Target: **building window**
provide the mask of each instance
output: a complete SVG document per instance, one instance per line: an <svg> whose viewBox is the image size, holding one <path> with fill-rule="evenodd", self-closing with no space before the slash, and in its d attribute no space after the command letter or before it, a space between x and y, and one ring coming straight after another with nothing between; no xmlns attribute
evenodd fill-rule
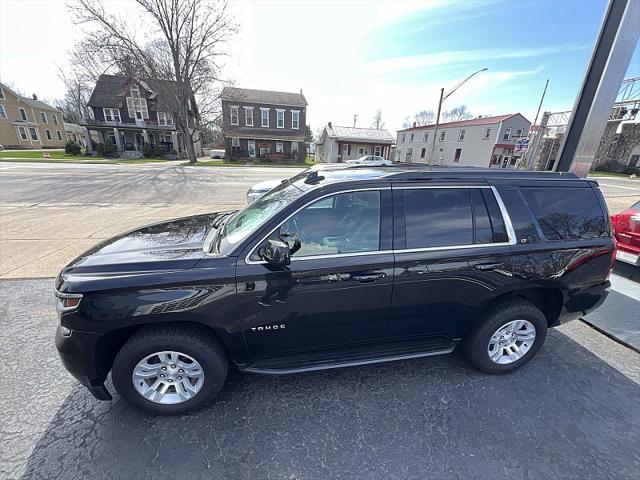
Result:
<svg viewBox="0 0 640 480"><path fill-rule="evenodd" d="M459 132L459 136L458 139L459 141L463 141L465 136L465 129L461 129Z"/></svg>
<svg viewBox="0 0 640 480"><path fill-rule="evenodd" d="M351 153L351 146L350 144L346 144L344 145L343 146L343 150L342 152L343 156L349 156Z"/></svg>
<svg viewBox="0 0 640 480"><path fill-rule="evenodd" d="M406 158L404 159L408 162L411 162L412 158L412 148L407 148L406 154Z"/></svg>
<svg viewBox="0 0 640 480"><path fill-rule="evenodd" d="M406 138L405 134L403 132L402 137L402 143L404 143Z"/></svg>
<svg viewBox="0 0 640 480"><path fill-rule="evenodd" d="M277 128L284 128L285 126L285 110L277 109L276 108L277 118Z"/></svg>
<svg viewBox="0 0 640 480"><path fill-rule="evenodd" d="M444 131L443 130L440 134L440 142L443 142L445 140L445 136L446 132Z"/></svg>
<svg viewBox="0 0 640 480"><path fill-rule="evenodd" d="M20 107L18 107L21 120L23 121L27 121L27 116L26 111L24 108Z"/></svg>
<svg viewBox="0 0 640 480"><path fill-rule="evenodd" d="M281 141L276 141L276 150L275 148L276 153L283 153L283 142Z"/></svg>
<svg viewBox="0 0 640 480"><path fill-rule="evenodd" d="M28 139L26 128L22 126L19 126L17 127L20 138L24 141L27 141Z"/></svg>
<svg viewBox="0 0 640 480"><path fill-rule="evenodd" d="M245 117L245 126L252 127L254 126L253 117L253 107L244 107Z"/></svg>
<svg viewBox="0 0 640 480"><path fill-rule="evenodd" d="M362 157L366 155L366 151L364 147L359 147L358 150L358 157Z"/></svg>
<svg viewBox="0 0 640 480"><path fill-rule="evenodd" d="M118 109L104 108L103 109L103 110L105 121L110 122L121 122L120 113Z"/></svg>
<svg viewBox="0 0 640 480"><path fill-rule="evenodd" d="M261 108L261 126L264 127L269 127L269 109L267 108Z"/></svg>
<svg viewBox="0 0 640 480"><path fill-rule="evenodd" d="M59 141L62 141L62 135L60 130L57 130L56 133L57 133L57 137Z"/></svg>
<svg viewBox="0 0 640 480"><path fill-rule="evenodd" d="M157 112L157 116L158 124L159 125L167 126L172 124L173 123L172 116L169 114L165 112Z"/></svg>
<svg viewBox="0 0 640 480"><path fill-rule="evenodd" d="M453 162L455 163L459 163L462 149L461 148L457 148L455 151Z"/></svg>
<svg viewBox="0 0 640 480"><path fill-rule="evenodd" d="M410 136L410 142L413 142L414 140L414 133L411 133Z"/></svg>
<svg viewBox="0 0 640 480"><path fill-rule="evenodd" d="M427 131L425 131L424 136L424 141L426 142L428 140L429 132Z"/></svg>
<svg viewBox="0 0 640 480"><path fill-rule="evenodd" d="M292 142L291 145L291 153L293 154L297 154L298 152L298 142Z"/></svg>
<svg viewBox="0 0 640 480"><path fill-rule="evenodd" d="M5 93L4 95L4 91L0 86L0 99L5 100L6 100Z"/></svg>
<svg viewBox="0 0 640 480"><path fill-rule="evenodd" d="M51 115L53 116L53 121L54 125L58 125L58 118L56 114Z"/></svg>
<svg viewBox="0 0 640 480"><path fill-rule="evenodd" d="M138 85L134 83L134 84L131 85L130 89L130 93L131 97L138 98L140 98L140 90Z"/></svg>
<svg viewBox="0 0 640 480"><path fill-rule="evenodd" d="M29 131L31 139L34 141L38 141L39 139L37 130L33 127L29 127Z"/></svg>
<svg viewBox="0 0 640 480"><path fill-rule="evenodd" d="M516 132L516 137L521 137L523 133L523 129L517 129Z"/></svg>
<svg viewBox="0 0 640 480"><path fill-rule="evenodd" d="M230 109L230 124L233 125L239 125L239 107L237 106L231 106Z"/></svg>
<svg viewBox="0 0 640 480"><path fill-rule="evenodd" d="M381 156L381 146L377 145L375 146L374 147L374 155L377 156Z"/></svg>
<svg viewBox="0 0 640 480"><path fill-rule="evenodd" d="M249 140L248 143L248 152L250 157L254 157L256 156L256 152L255 141L253 140Z"/></svg>
<svg viewBox="0 0 640 480"><path fill-rule="evenodd" d="M141 120L148 119L149 117L146 99L144 98L132 96L133 97L127 97L126 99L128 111L129 116L137 120ZM132 87L132 94L133 92L133 85Z"/></svg>
<svg viewBox="0 0 640 480"><path fill-rule="evenodd" d="M7 116L6 111L3 105L0 104L0 118L5 119L7 119Z"/></svg>
<svg viewBox="0 0 640 480"><path fill-rule="evenodd" d="M232 147L240 147L240 143L239 138L232 138L231 141L232 139L231 143Z"/></svg>
<svg viewBox="0 0 640 480"><path fill-rule="evenodd" d="M422 148L421 151L420 159L421 158L425 158L426 154L426 148Z"/></svg>
<svg viewBox="0 0 640 480"><path fill-rule="evenodd" d="M505 131L503 136L503 140L510 140L511 136L511 128L507 128Z"/></svg>
<svg viewBox="0 0 640 480"><path fill-rule="evenodd" d="M50 142L52 139L52 137L51 130L47 129L46 128L45 133L47 138Z"/></svg>
<svg viewBox="0 0 640 480"><path fill-rule="evenodd" d="M48 121L47 114L44 112L40 112L41 122L44 123L48 123Z"/></svg>
<svg viewBox="0 0 640 480"><path fill-rule="evenodd" d="M299 129L299 124L300 112L298 111L291 111L291 128L294 129Z"/></svg>
<svg viewBox="0 0 640 480"><path fill-rule="evenodd" d="M485 140L489 139L491 132L491 128L486 128L483 139Z"/></svg>

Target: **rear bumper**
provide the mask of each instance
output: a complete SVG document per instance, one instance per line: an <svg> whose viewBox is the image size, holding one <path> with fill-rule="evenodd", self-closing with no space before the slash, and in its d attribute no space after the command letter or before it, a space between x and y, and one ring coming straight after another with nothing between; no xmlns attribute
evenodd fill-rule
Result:
<svg viewBox="0 0 640 480"><path fill-rule="evenodd" d="M72 330L69 335L64 335L59 325L56 330L55 341L56 345L61 361L68 372L90 391L94 397L100 400L110 400L113 398L104 385L104 378L100 378L97 371L96 364L96 350L100 336L95 334L77 331Z"/></svg>
<svg viewBox="0 0 640 480"><path fill-rule="evenodd" d="M569 293L564 305L562 311L557 320L552 326L557 326L573 320L577 320L600 307L606 299L609 294L610 282L608 281L601 284L580 289Z"/></svg>
<svg viewBox="0 0 640 480"><path fill-rule="evenodd" d="M629 249L629 250L625 249L619 242L618 247L616 254L616 260L636 266L640 266L640 254Z"/></svg>

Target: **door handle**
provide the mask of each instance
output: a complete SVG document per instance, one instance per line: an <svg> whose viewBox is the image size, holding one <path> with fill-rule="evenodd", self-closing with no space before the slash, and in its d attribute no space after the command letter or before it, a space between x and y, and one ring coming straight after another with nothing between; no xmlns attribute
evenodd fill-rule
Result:
<svg viewBox="0 0 640 480"><path fill-rule="evenodd" d="M473 267L477 270L484 271L489 271L504 268L505 264L503 263L485 263L483 264L477 264Z"/></svg>
<svg viewBox="0 0 640 480"><path fill-rule="evenodd" d="M361 283L371 283L385 277L385 273L379 273L379 274L357 275L351 277Z"/></svg>

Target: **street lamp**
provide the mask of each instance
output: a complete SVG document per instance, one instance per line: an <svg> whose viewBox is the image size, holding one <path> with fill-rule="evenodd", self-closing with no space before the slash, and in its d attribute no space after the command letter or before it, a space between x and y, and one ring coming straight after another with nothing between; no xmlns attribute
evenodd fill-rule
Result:
<svg viewBox="0 0 640 480"><path fill-rule="evenodd" d="M432 141L432 145L428 159L428 164L431 165L432 163L433 154L435 150L436 139L439 123L440 114L443 101L447 99L451 95L465 83L477 74L489 70L485 67L473 73L467 77L450 90L445 96L444 92L444 88L441 88L440 98L437 113L435 126L434 133Z"/></svg>

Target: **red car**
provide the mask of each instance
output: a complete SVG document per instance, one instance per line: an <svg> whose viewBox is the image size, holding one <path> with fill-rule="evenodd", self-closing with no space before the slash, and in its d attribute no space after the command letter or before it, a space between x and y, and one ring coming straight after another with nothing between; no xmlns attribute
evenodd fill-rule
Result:
<svg viewBox="0 0 640 480"><path fill-rule="evenodd" d="M632 264L638 266L640 265L640 202L638 202L620 213L611 216L612 225L617 242L617 260Z"/></svg>

